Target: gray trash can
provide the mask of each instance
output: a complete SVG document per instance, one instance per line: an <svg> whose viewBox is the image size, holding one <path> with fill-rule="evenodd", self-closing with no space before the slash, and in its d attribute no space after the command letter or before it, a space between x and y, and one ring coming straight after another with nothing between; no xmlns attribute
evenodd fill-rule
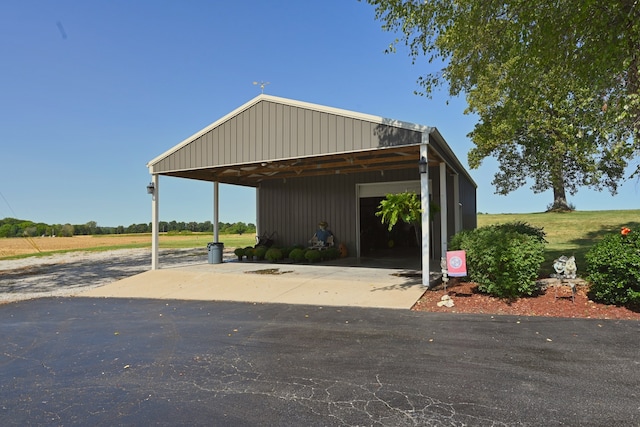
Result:
<svg viewBox="0 0 640 427"><path fill-rule="evenodd" d="M217 264L222 263L222 259L224 244L221 242L211 242L207 244L208 254L208 263L213 264Z"/></svg>

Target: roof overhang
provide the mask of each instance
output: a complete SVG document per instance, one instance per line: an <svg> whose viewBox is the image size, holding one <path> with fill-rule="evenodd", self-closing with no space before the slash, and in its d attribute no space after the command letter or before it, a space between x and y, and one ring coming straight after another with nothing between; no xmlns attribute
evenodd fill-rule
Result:
<svg viewBox="0 0 640 427"><path fill-rule="evenodd" d="M161 173L163 175L230 184L257 187L259 183L266 180L321 176L373 172L413 168L418 169L418 163L420 156L420 145L407 145L369 150L315 156L237 164L232 164L211 168L169 171ZM429 165L437 165L442 160L432 148L429 149Z"/></svg>

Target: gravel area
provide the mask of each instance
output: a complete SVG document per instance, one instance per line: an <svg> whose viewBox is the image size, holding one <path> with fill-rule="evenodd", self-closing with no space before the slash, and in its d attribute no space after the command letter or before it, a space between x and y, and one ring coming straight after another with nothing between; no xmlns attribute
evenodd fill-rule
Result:
<svg viewBox="0 0 640 427"><path fill-rule="evenodd" d="M70 296L89 289L101 286L151 269L151 249L125 249L102 252L72 252L40 257L31 257L13 260L0 260L0 303L43 297L60 296ZM193 249L160 249L159 258L160 266L164 268L206 263L208 255L206 249L197 248ZM233 252L225 250L223 257L225 261L234 257Z"/></svg>

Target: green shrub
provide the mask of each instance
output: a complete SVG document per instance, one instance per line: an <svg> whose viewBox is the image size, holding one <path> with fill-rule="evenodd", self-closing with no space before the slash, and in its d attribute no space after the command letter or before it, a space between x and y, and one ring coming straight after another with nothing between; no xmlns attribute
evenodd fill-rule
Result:
<svg viewBox="0 0 640 427"><path fill-rule="evenodd" d="M293 248L289 254L289 258L294 261L296 262L300 262L304 260L305 260L305 252L303 249L299 248Z"/></svg>
<svg viewBox="0 0 640 427"><path fill-rule="evenodd" d="M322 251L321 255L324 260L333 260L339 258L340 254L340 251L335 247L330 247L323 251Z"/></svg>
<svg viewBox="0 0 640 427"><path fill-rule="evenodd" d="M519 221L510 222L501 224L494 225L496 229L503 232L513 232L521 234L528 235L534 237L542 243L548 243L545 238L546 234L542 227L536 227L525 222Z"/></svg>
<svg viewBox="0 0 640 427"><path fill-rule="evenodd" d="M272 247L267 250L265 254L265 258L269 261L271 262L275 262L280 260L283 259L283 252L278 248Z"/></svg>
<svg viewBox="0 0 640 427"><path fill-rule="evenodd" d="M319 261L322 257L322 255L319 250L312 249L310 249L306 251L304 255L305 259L309 261L310 262L315 262Z"/></svg>
<svg viewBox="0 0 640 427"><path fill-rule="evenodd" d="M263 246L258 246L254 248L254 256L259 260L264 260L266 252L267 252L267 247Z"/></svg>
<svg viewBox="0 0 640 427"><path fill-rule="evenodd" d="M244 248L244 255L246 256L247 260L253 260L254 252L254 248L249 246Z"/></svg>
<svg viewBox="0 0 640 427"><path fill-rule="evenodd" d="M533 295L538 289L536 283L541 264L544 260L544 235L541 230L522 223L511 223L484 227L473 230L464 231L453 236L450 245L450 250L466 250L466 255L468 276L474 282L478 283L478 289L482 292L501 298L514 298Z"/></svg>
<svg viewBox="0 0 640 427"><path fill-rule="evenodd" d="M238 258L241 261L243 257L245 254L245 249L243 248L236 248L234 251L234 253Z"/></svg>
<svg viewBox="0 0 640 427"><path fill-rule="evenodd" d="M282 253L282 259L284 259L289 258L290 254L290 252L295 248L291 247L286 247L284 248L280 248L280 249Z"/></svg>
<svg viewBox="0 0 640 427"><path fill-rule="evenodd" d="M619 233L607 236L591 248L585 257L587 265L586 269L588 274L587 279L590 283L589 297L595 301L608 304L640 306L640 230L632 230L626 229L626 235Z"/></svg>

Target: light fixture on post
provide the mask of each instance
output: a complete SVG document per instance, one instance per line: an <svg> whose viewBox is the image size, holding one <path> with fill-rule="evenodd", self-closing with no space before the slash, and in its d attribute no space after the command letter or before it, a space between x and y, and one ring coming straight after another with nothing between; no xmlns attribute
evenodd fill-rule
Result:
<svg viewBox="0 0 640 427"><path fill-rule="evenodd" d="M146 187L147 189L147 193L153 195L155 194L155 186L153 182L152 182Z"/></svg>
<svg viewBox="0 0 640 427"><path fill-rule="evenodd" d="M418 164L420 174L424 174L427 173L428 169L428 163L425 157L423 156L421 156L421 157Z"/></svg>

